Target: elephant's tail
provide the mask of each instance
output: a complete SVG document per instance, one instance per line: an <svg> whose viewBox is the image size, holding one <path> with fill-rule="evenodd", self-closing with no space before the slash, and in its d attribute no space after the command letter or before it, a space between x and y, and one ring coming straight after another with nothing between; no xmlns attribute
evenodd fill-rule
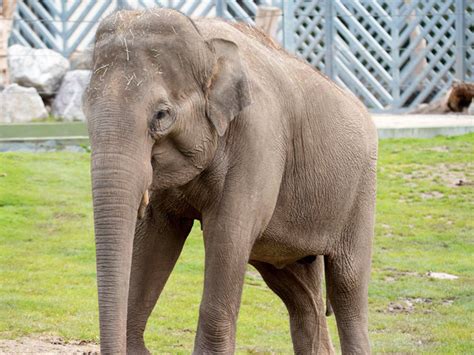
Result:
<svg viewBox="0 0 474 355"><path fill-rule="evenodd" d="M324 260L324 266L325 272L326 278L325 276L326 282L325 281L326 289L326 316L328 317L334 314L334 312L332 306L330 302L328 289L327 276L327 256L323 256Z"/></svg>

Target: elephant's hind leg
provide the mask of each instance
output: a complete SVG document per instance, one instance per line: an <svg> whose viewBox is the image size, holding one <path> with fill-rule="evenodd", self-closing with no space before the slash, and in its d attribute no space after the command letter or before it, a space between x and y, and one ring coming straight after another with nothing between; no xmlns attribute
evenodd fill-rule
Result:
<svg viewBox="0 0 474 355"><path fill-rule="evenodd" d="M127 324L127 353L132 354L149 353L145 347L143 336L145 329L146 323L180 254L187 236L192 226L192 220L174 220L163 215L158 210L147 214L144 219L138 221L134 241L128 305Z"/></svg>
<svg viewBox="0 0 474 355"><path fill-rule="evenodd" d="M366 198L356 202L349 223L345 226L340 243L341 247L326 257L326 278L329 298L335 314L343 354L371 354L368 333L368 286L370 274L371 254L371 247L373 234L374 212L373 214L374 203L372 199Z"/></svg>
<svg viewBox="0 0 474 355"><path fill-rule="evenodd" d="M322 276L323 270L322 257L318 257L314 262L307 264L302 264L296 263L289 265L282 269L278 269L269 264L261 262L251 262L261 274L267 284L284 302L289 312L291 333L295 354L333 354L334 351L328 331L325 316L325 309L322 297Z"/></svg>

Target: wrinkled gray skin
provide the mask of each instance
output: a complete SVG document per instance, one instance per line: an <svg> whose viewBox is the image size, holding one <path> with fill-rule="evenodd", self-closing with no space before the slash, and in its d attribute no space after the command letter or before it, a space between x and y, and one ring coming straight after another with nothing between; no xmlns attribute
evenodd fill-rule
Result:
<svg viewBox="0 0 474 355"><path fill-rule="evenodd" d="M85 102L92 148L92 175L100 320L101 348L103 354L146 353L143 336L147 320L175 264L194 220L200 220L203 227L205 250L205 281L194 348L194 353L232 353L235 348L235 333L245 271L248 262L257 268L270 288L280 296L288 308L295 352L301 354L332 352L321 297L321 257L314 263L311 256L324 256L329 297L335 312L343 353L369 353L367 314L367 297L374 218L377 143L376 130L364 107L349 93L339 88L301 61L288 55L257 30L241 25L232 25L216 20L192 20L173 10L159 9L145 12L119 12L102 21L96 36L93 74ZM150 192L149 206L146 191Z"/></svg>

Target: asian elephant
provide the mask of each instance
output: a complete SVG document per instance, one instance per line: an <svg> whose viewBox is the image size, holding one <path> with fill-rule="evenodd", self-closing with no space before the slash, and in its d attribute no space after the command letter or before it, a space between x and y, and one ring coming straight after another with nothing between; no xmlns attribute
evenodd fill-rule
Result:
<svg viewBox="0 0 474 355"><path fill-rule="evenodd" d="M103 19L96 34L93 74L84 100L92 151L91 168L96 245L101 349L103 354L147 353L143 337L147 320L178 258L195 219L201 221L205 251L205 281L194 348L194 354L234 352L236 325L245 273L248 262L257 268L270 288L281 297L288 309L295 353L303 354L333 352L324 316L321 286L322 259L329 298L335 313L343 353L369 353L368 324L368 285L370 270L376 184L377 132L366 109L352 94L340 88L301 60L287 53L259 30L243 24L231 24L215 19L194 20L174 10L155 9L146 11L120 11Z"/></svg>

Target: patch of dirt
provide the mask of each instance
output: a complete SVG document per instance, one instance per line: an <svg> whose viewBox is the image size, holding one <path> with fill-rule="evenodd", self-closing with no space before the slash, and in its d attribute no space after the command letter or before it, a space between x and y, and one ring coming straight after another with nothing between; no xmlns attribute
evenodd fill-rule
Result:
<svg viewBox="0 0 474 355"><path fill-rule="evenodd" d="M392 228L390 225L386 224L381 224L380 226L385 230L382 233L383 236L388 238L393 237Z"/></svg>
<svg viewBox="0 0 474 355"><path fill-rule="evenodd" d="M54 217L55 220L59 219L64 220L81 219L87 216L83 213L69 212L65 211L61 211L61 212L54 213L53 217Z"/></svg>
<svg viewBox="0 0 474 355"><path fill-rule="evenodd" d="M99 345L85 341L73 341L67 342L58 337L44 336L37 337L25 337L15 340L0 340L0 355L7 354L77 354L86 355L99 354Z"/></svg>
<svg viewBox="0 0 474 355"><path fill-rule="evenodd" d="M445 196L444 195L444 194L437 191L430 191L432 192L421 193L420 195L422 199L439 199Z"/></svg>
<svg viewBox="0 0 474 355"><path fill-rule="evenodd" d="M385 312L383 313L404 313L409 314L414 312L414 310L413 303L405 300L406 301L394 302L390 302Z"/></svg>
<svg viewBox="0 0 474 355"><path fill-rule="evenodd" d="M450 298L446 299L443 299L442 301L442 305L446 306L450 306L454 304L454 298Z"/></svg>
<svg viewBox="0 0 474 355"><path fill-rule="evenodd" d="M240 353L241 352L247 354L258 354L260 355L265 354L272 355L276 354L283 353L283 351L270 351L267 349L261 347L255 346L244 346L242 347L238 347L236 353Z"/></svg>
<svg viewBox="0 0 474 355"><path fill-rule="evenodd" d="M466 181L461 179L454 185L459 186L474 186L474 182L470 181Z"/></svg>
<svg viewBox="0 0 474 355"><path fill-rule="evenodd" d="M407 298L406 301L411 303L412 304L429 304L433 303L433 300L430 298Z"/></svg>
<svg viewBox="0 0 474 355"><path fill-rule="evenodd" d="M430 166L420 166L420 170L415 170L407 174L396 174L397 176L401 176L405 179L410 181L423 180L440 181L445 185L450 187L469 186L474 186L474 182L472 180L472 174L469 173L473 171L474 164L468 163L454 163L448 164L442 163Z"/></svg>
<svg viewBox="0 0 474 355"><path fill-rule="evenodd" d="M388 271L389 273L386 277L392 278L395 280L396 280L401 277L406 276L411 276L418 277L422 276L420 273L411 271L401 271L396 269L392 267L386 267L388 268L383 268L384 271Z"/></svg>
<svg viewBox="0 0 474 355"><path fill-rule="evenodd" d="M438 147L434 147L427 149L428 151L439 152L448 152L450 150L448 146L436 146Z"/></svg>
<svg viewBox="0 0 474 355"><path fill-rule="evenodd" d="M407 298L394 302L390 302L386 309L378 312L389 313L402 313L409 314L414 312L417 304L421 305L422 304L432 304L433 300L429 298ZM424 313L428 313L432 311L429 310L425 310Z"/></svg>

